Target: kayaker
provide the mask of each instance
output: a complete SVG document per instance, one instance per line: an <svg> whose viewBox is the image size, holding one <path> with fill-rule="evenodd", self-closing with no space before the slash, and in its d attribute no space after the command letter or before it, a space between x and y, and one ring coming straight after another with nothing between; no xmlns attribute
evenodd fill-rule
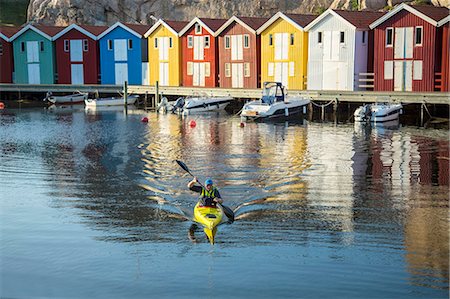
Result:
<svg viewBox="0 0 450 299"><path fill-rule="evenodd" d="M202 205L207 206L215 206L217 202L218 203L222 204L223 202L218 189L213 185L213 183L212 179L207 179L205 182L205 189L201 186L195 184L199 182L197 178L198 177L194 177L192 181L189 182L187 186L191 190L200 194L199 200L201 201Z"/></svg>

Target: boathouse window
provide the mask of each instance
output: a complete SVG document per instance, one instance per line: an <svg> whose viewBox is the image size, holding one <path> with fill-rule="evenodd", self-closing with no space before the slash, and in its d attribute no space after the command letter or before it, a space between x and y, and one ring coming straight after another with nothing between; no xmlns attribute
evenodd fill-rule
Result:
<svg viewBox="0 0 450 299"><path fill-rule="evenodd" d="M210 46L210 37L208 36L204 36L204 46L205 48L209 48Z"/></svg>
<svg viewBox="0 0 450 299"><path fill-rule="evenodd" d="M40 43L40 51L43 52L44 50L44 42L42 41L40 41L39 45Z"/></svg>
<svg viewBox="0 0 450 299"><path fill-rule="evenodd" d="M230 36L225 36L225 49L230 49Z"/></svg>
<svg viewBox="0 0 450 299"><path fill-rule="evenodd" d="M393 46L393 28L387 28L386 31L386 45L387 47L392 46Z"/></svg>
<svg viewBox="0 0 450 299"><path fill-rule="evenodd" d="M244 34L244 48L249 48L250 46L250 36L248 34Z"/></svg>
<svg viewBox="0 0 450 299"><path fill-rule="evenodd" d="M83 51L86 52L88 51L88 40L87 39L83 39Z"/></svg>
<svg viewBox="0 0 450 299"><path fill-rule="evenodd" d="M244 77L250 77L250 63L246 62L248 63L244 63Z"/></svg>
<svg viewBox="0 0 450 299"><path fill-rule="evenodd" d="M340 44L344 44L345 42L345 32L342 32L341 30L340 35Z"/></svg>
<svg viewBox="0 0 450 299"><path fill-rule="evenodd" d="M205 70L205 77L210 77L210 64L209 62L205 62L204 64Z"/></svg>
<svg viewBox="0 0 450 299"><path fill-rule="evenodd" d="M154 41L154 48L157 49L158 47L158 38L155 38Z"/></svg>
<svg viewBox="0 0 450 299"><path fill-rule="evenodd" d="M64 40L64 52L69 52L69 40Z"/></svg>
<svg viewBox="0 0 450 299"><path fill-rule="evenodd" d="M193 62L187 62L187 75L193 75Z"/></svg>
<svg viewBox="0 0 450 299"><path fill-rule="evenodd" d="M387 80L392 80L393 78L393 70L394 66L393 61L384 61L384 79Z"/></svg>
<svg viewBox="0 0 450 299"><path fill-rule="evenodd" d="M272 46L273 44L273 35L271 34L269 34L269 45Z"/></svg>
<svg viewBox="0 0 450 299"><path fill-rule="evenodd" d="M290 34L290 45L294 45L294 34Z"/></svg>
<svg viewBox="0 0 450 299"><path fill-rule="evenodd" d="M317 35L318 39L318 44L322 44L323 40L322 39L322 35L323 33L322 32L318 32L318 37Z"/></svg>
<svg viewBox="0 0 450 299"><path fill-rule="evenodd" d="M362 31L362 43L365 44L366 44L366 31Z"/></svg>
<svg viewBox="0 0 450 299"><path fill-rule="evenodd" d="M201 25L197 23L195 25L195 34L201 34L202 30L201 29Z"/></svg>
<svg viewBox="0 0 450 299"><path fill-rule="evenodd" d="M225 63L225 77L231 77L230 63Z"/></svg>
<svg viewBox="0 0 450 299"><path fill-rule="evenodd" d="M25 52L25 43L23 42L20 43L20 48L21 50L19 51L24 52Z"/></svg>
<svg viewBox="0 0 450 299"><path fill-rule="evenodd" d="M413 61L413 80L422 80L423 66L422 61L420 60L415 60L417 61Z"/></svg>
<svg viewBox="0 0 450 299"><path fill-rule="evenodd" d="M173 48L173 41L172 37L169 37L169 47L172 48Z"/></svg>
<svg viewBox="0 0 450 299"><path fill-rule="evenodd" d="M188 48L193 48L193 36L188 36Z"/></svg>
<svg viewBox="0 0 450 299"><path fill-rule="evenodd" d="M107 48L108 50L112 50L113 47L112 40L107 40Z"/></svg>
<svg viewBox="0 0 450 299"><path fill-rule="evenodd" d="M128 39L128 49L131 50L133 48L132 39Z"/></svg>
<svg viewBox="0 0 450 299"><path fill-rule="evenodd" d="M415 30L415 45L417 46L421 46L422 44L422 40L423 28L421 25L420 27L416 27Z"/></svg>

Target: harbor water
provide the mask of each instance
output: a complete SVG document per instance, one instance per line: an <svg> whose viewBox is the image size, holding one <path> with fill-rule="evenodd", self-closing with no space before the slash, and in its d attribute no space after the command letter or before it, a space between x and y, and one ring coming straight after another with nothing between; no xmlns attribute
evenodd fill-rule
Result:
<svg viewBox="0 0 450 299"><path fill-rule="evenodd" d="M50 109L0 110L0 298L449 298L449 145L448 130L426 129L398 124L367 126L301 120L294 122L240 124L240 119L226 114L210 114L193 116L159 115L138 110L123 111L122 107L89 111L81 107ZM210 245L201 230L195 231L195 240L189 236L193 208L198 197L185 187L192 178L175 163L176 159L183 161L199 179L212 178L219 189L225 205L235 210L236 222L219 226L215 245ZM144 115L150 119L148 123L140 122Z"/></svg>

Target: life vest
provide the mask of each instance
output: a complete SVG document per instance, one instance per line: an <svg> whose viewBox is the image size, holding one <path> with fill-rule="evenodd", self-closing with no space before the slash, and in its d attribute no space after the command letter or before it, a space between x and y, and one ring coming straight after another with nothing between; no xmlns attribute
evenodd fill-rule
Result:
<svg viewBox="0 0 450 299"><path fill-rule="evenodd" d="M218 196L218 191L216 187L212 186L211 190L209 192L206 188L202 188L202 191L200 195L199 200L201 200L202 204L207 206L214 205L215 207L215 202L212 200Z"/></svg>

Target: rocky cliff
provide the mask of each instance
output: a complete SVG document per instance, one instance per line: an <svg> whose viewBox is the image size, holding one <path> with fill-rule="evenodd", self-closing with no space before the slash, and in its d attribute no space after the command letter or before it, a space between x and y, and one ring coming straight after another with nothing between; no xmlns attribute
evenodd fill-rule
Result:
<svg viewBox="0 0 450 299"><path fill-rule="evenodd" d="M176 20L190 20L195 17L228 18L233 15L248 16L270 16L279 11L294 13L318 13L328 8L361 9L379 10L406 1L388 0L320 0L297 1L293 0L30 0L28 11L28 21L51 25L58 25L63 26L73 23L97 25L110 25L118 20L133 23L151 24L155 18L162 18ZM450 0L431 0L433 5L450 7ZM423 0L416 0L421 3L428 2Z"/></svg>

